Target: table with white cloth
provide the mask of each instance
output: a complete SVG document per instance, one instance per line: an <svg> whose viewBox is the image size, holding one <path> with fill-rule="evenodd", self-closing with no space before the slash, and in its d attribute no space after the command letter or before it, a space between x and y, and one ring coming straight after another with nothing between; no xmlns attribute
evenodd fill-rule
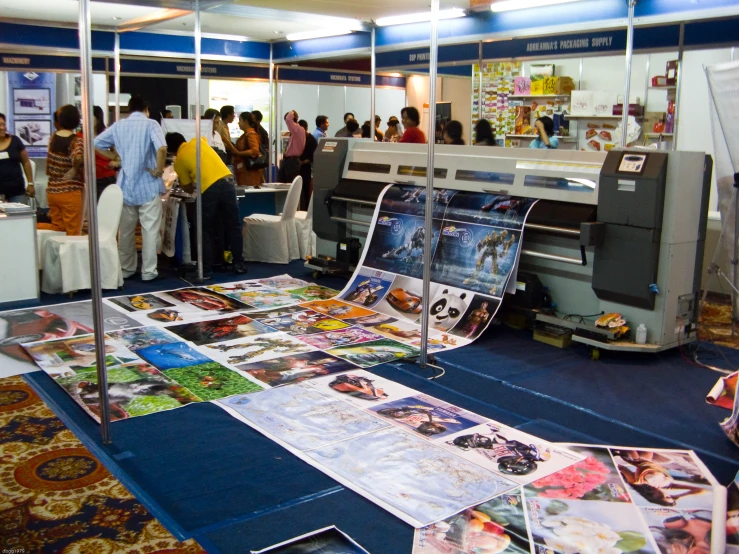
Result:
<svg viewBox="0 0 739 554"><path fill-rule="evenodd" d="M36 217L34 211L11 214L0 213L0 284L0 304L8 302L35 299L39 299L40 289L36 235Z"/></svg>
<svg viewBox="0 0 739 554"><path fill-rule="evenodd" d="M268 183L257 189L245 187L237 187L237 197L241 219L256 213L274 215L281 213L290 184L283 185L276 183Z"/></svg>

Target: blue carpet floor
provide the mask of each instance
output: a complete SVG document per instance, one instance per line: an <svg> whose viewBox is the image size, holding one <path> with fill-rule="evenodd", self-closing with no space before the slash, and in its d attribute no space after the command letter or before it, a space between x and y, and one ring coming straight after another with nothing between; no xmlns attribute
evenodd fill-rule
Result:
<svg viewBox="0 0 739 554"><path fill-rule="evenodd" d="M413 530L385 511L348 490L211 404L192 405L173 411L113 423L113 445L102 445L98 426L46 375L37 371L25 377L82 440L170 531L180 538L194 537L210 552L248 552L329 525L336 525L373 553L409 553ZM438 357L448 373L436 381L425 380L431 373L409 363L373 367L377 374L549 440L695 449L719 479L728 483L739 466L739 452L724 436L716 423L729 412L705 405L704 396L719 375L689 363L676 351L654 356L607 353L598 363L590 360L587 348L560 350L533 341L529 334L495 326L473 345ZM286 273L312 281L301 262L283 266L251 263L246 279ZM150 284L127 280L125 295L188 286L182 281L165 273L165 278ZM320 283L340 289L346 281L325 276ZM233 275L216 273L215 283L235 280ZM725 349L731 363L739 364L739 352ZM41 304L70 301L65 297L43 298Z"/></svg>

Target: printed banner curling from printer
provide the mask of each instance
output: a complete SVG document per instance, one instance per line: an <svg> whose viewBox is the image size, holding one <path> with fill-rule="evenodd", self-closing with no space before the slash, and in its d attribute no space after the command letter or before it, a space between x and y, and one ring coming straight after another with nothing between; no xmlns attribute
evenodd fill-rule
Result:
<svg viewBox="0 0 739 554"><path fill-rule="evenodd" d="M368 242L353 278L340 295L341 299L378 313L352 321L395 340L409 340L413 346L419 347L422 304L423 248L427 240L432 242L429 352L465 346L478 337L492 321L511 282L515 282L525 221L536 200L525 198L442 189L434 191L433 229L431 238L425 236L424 220L426 188L407 185L388 185L381 195L368 236Z"/></svg>

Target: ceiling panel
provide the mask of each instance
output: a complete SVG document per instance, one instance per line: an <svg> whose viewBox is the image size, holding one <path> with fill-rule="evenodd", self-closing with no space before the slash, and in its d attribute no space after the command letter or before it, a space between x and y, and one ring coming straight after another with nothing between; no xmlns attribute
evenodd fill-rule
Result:
<svg viewBox="0 0 739 554"><path fill-rule="evenodd" d="M201 29L203 33L240 36L255 40L261 40L266 41L284 38L285 34L315 29L319 29L320 25L308 25L296 21L282 20L247 19L205 12L201 14ZM194 26L194 14L183 17L147 28L147 30L193 32Z"/></svg>
<svg viewBox="0 0 739 554"><path fill-rule="evenodd" d="M298 3L293 0L236 0L230 3L237 6L267 8L289 12L294 11L339 17L354 18L369 21L388 16L430 11L431 5L429 0L405 0L401 2L397 0L302 0ZM440 0L440 9L456 8L469 9L469 0Z"/></svg>
<svg viewBox="0 0 739 554"><path fill-rule="evenodd" d="M32 20L47 22L74 23L78 22L79 4L77 0L0 0L0 14L5 18ZM152 7L113 3L91 2L90 7L90 12L92 24L98 26L114 26L130 20L150 15L152 14Z"/></svg>

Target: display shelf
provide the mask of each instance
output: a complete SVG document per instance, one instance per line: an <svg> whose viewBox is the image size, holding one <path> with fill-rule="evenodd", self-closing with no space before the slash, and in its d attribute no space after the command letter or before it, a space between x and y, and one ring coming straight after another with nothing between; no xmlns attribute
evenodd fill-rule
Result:
<svg viewBox="0 0 739 554"><path fill-rule="evenodd" d="M508 98L515 99L540 98L568 98L572 95L568 94L541 94L537 95L509 95Z"/></svg>
<svg viewBox="0 0 739 554"><path fill-rule="evenodd" d="M656 133L653 132L649 133L645 133L646 138L661 138L659 137L666 138L670 138L674 137L674 133Z"/></svg>
<svg viewBox="0 0 739 554"><path fill-rule="evenodd" d="M677 86L675 85L667 85L663 86L651 86L647 87L650 89L665 90L676 90Z"/></svg>
<svg viewBox="0 0 739 554"><path fill-rule="evenodd" d="M571 120L575 120L582 119L580 120L597 119L613 119L618 120L622 119L622 116L612 115L565 115L565 119Z"/></svg>
<svg viewBox="0 0 739 554"><path fill-rule="evenodd" d="M527 139L533 139L537 138L537 135L529 134L531 135L509 134L504 135L506 138ZM556 135L554 136L564 142L575 142L577 137L569 136L564 136Z"/></svg>

